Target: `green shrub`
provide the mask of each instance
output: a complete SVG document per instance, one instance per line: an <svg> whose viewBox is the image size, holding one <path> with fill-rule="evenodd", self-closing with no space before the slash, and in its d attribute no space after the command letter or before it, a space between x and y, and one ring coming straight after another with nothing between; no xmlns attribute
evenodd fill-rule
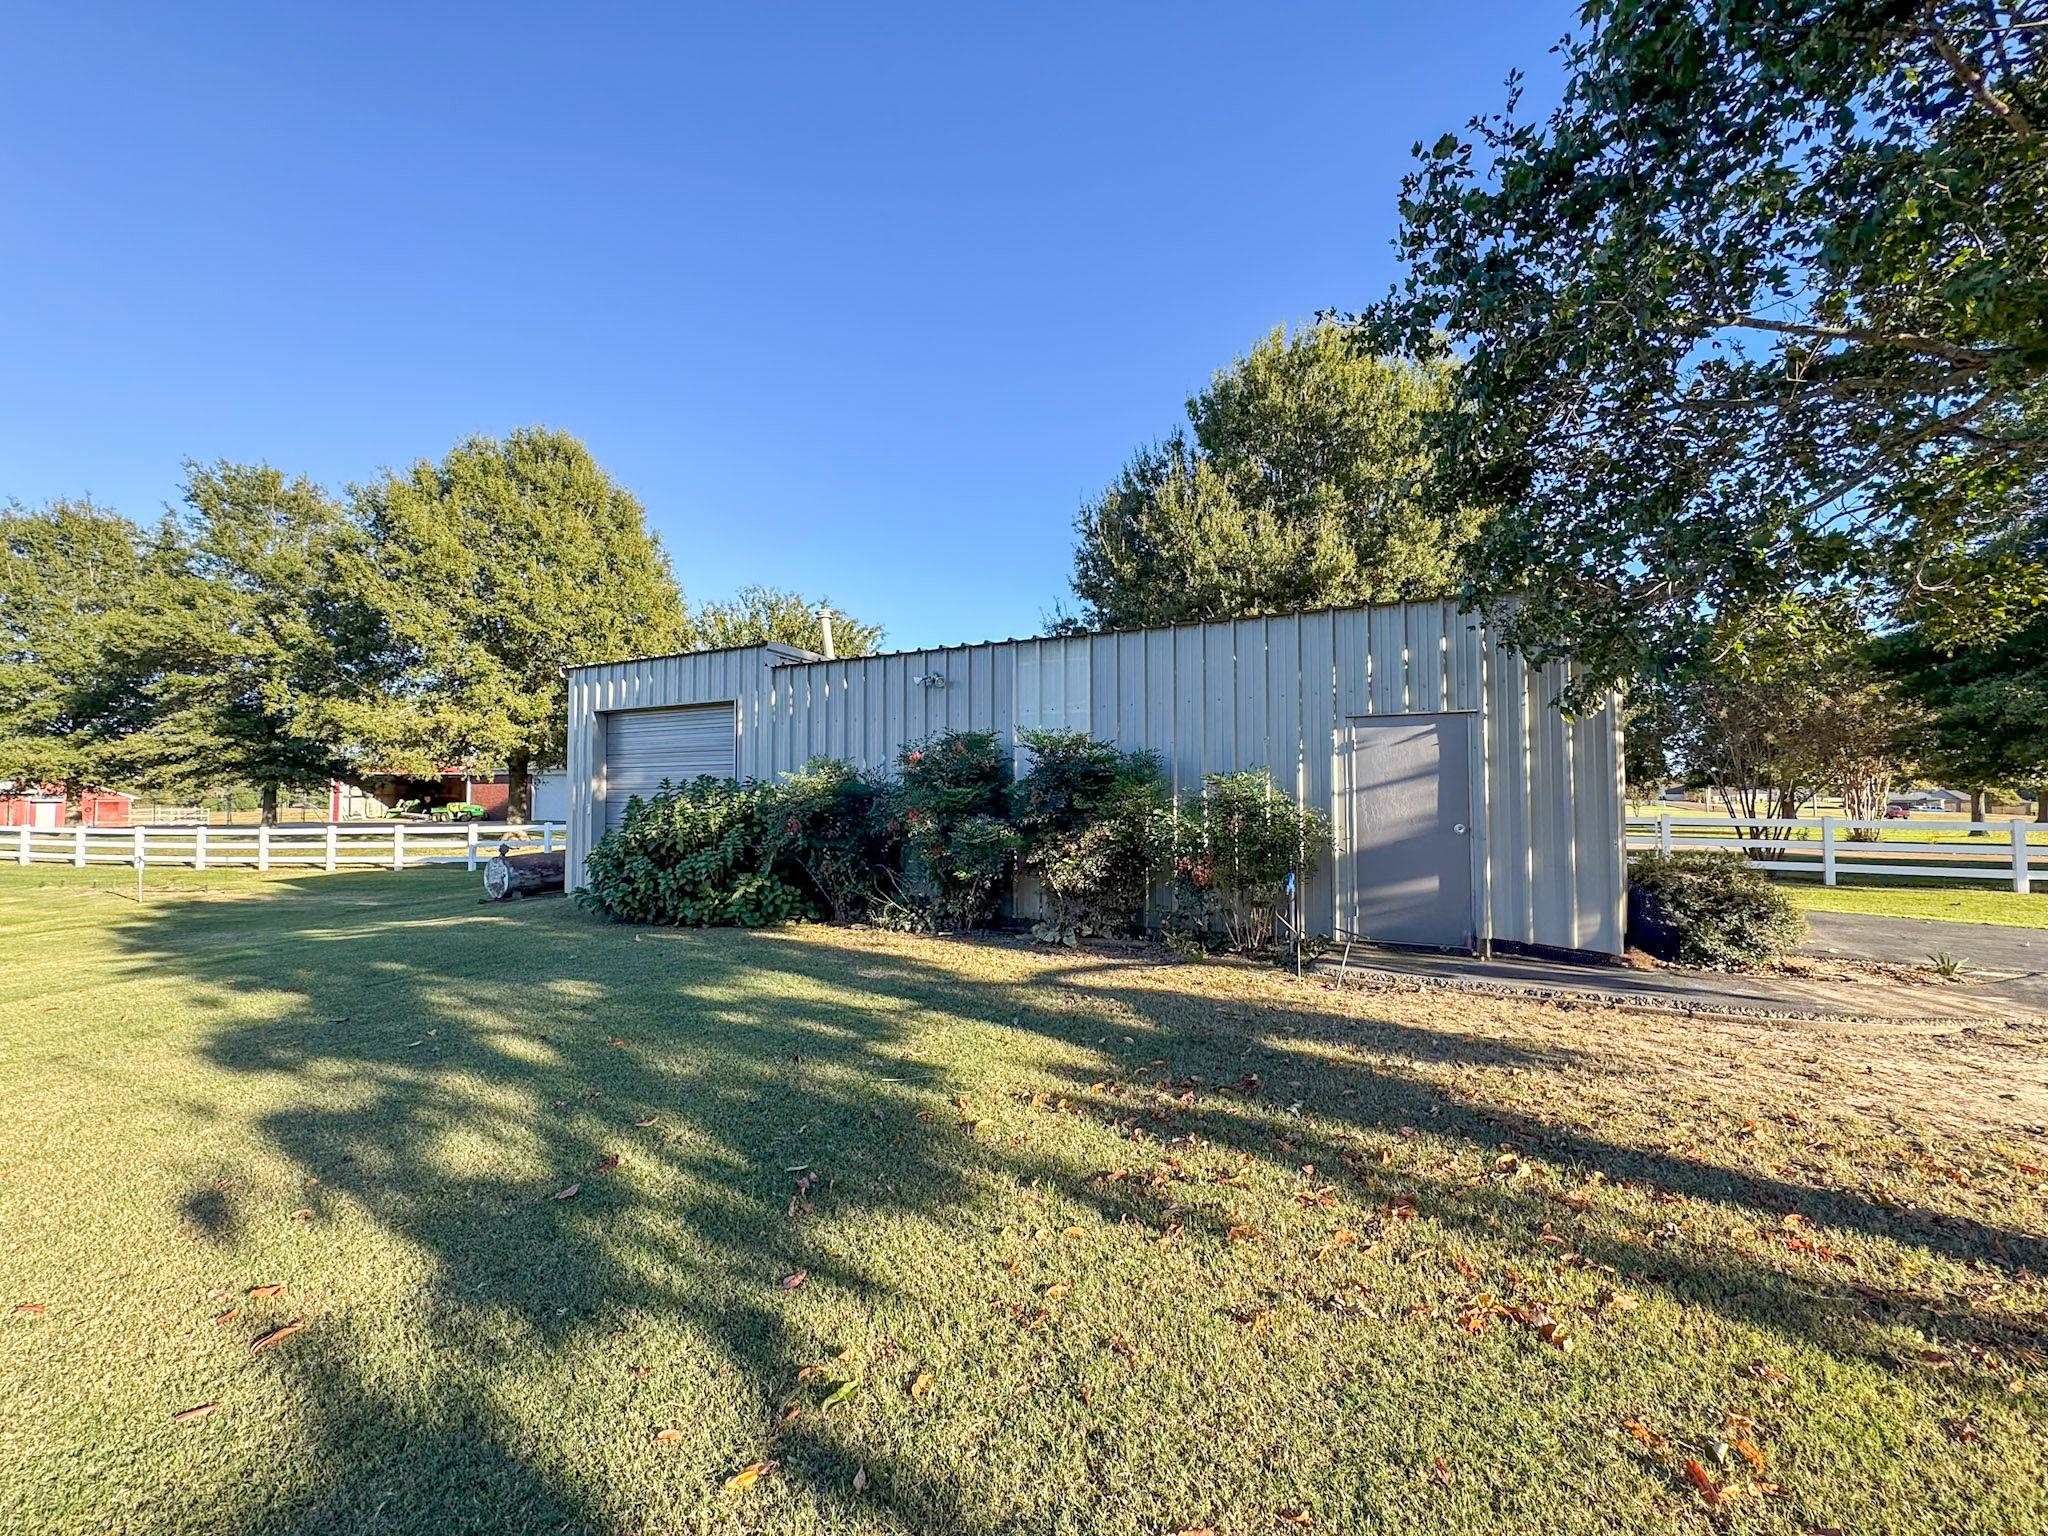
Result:
<svg viewBox="0 0 2048 1536"><path fill-rule="evenodd" d="M1789 954L1803 938L1807 923L1790 899L1761 872L1748 867L1740 854L1700 850L1632 855L1629 864L1628 926L1630 944L1666 959L1693 966L1737 970L1764 964Z"/></svg>
<svg viewBox="0 0 2048 1536"><path fill-rule="evenodd" d="M1085 932L1127 932L1142 924L1147 896L1166 870L1172 835L1172 797L1158 758L1151 753L1128 752L1076 732L1023 732L1022 739L1033 755L1032 768L1012 789L1012 817L1019 838L1019 863L1037 876L1045 897L1045 915L1033 933L1050 942L1073 943Z"/></svg>
<svg viewBox="0 0 2048 1536"><path fill-rule="evenodd" d="M682 786L666 785L650 799L633 798L620 825L604 834L590 851L581 899L617 920L689 926L759 926L805 916L809 905L801 888L777 871L778 791L772 787L702 777Z"/></svg>
<svg viewBox="0 0 2048 1536"><path fill-rule="evenodd" d="M995 734L983 732L950 732L905 748L898 760L900 778L891 797L893 813L888 820L902 837L901 877L888 913L901 922L926 929L968 929L984 925L994 914L1018 844L1007 818L1007 797L1011 775L1009 753Z"/></svg>
<svg viewBox="0 0 2048 1536"><path fill-rule="evenodd" d="M1287 905L1286 882L1291 873L1303 882L1316 870L1329 838L1329 821L1319 812L1301 806L1261 769L1207 776L1200 799L1181 807L1175 841L1177 890L1172 926L1185 934L1221 930L1235 950L1250 952L1270 948Z"/></svg>
<svg viewBox="0 0 2048 1536"><path fill-rule="evenodd" d="M901 844L900 821L892 828L893 805L891 785L845 761L818 757L775 787L777 825L769 840L769 852L777 862L799 871L835 922L859 922L870 916L881 894L880 883L897 859Z"/></svg>

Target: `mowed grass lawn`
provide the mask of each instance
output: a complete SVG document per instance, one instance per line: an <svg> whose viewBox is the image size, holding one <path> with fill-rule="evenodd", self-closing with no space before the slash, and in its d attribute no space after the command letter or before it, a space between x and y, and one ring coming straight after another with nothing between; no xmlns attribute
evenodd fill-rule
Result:
<svg viewBox="0 0 2048 1536"><path fill-rule="evenodd" d="M2048 929L2048 875L2042 875L2036 889L2027 893L1946 879L1846 878L1835 887L1825 887L1816 879L1787 879L1779 882L1801 910Z"/></svg>
<svg viewBox="0 0 2048 1536"><path fill-rule="evenodd" d="M0 1530L30 1532L1663 1532L2032 1532L2048 1529L2048 1215L2041 1030L1711 1024L1419 993L1362 993L1236 968L808 928L768 933L646 931L605 925L560 900L486 908L461 872L291 877L163 875L140 906L119 872L0 871Z"/></svg>

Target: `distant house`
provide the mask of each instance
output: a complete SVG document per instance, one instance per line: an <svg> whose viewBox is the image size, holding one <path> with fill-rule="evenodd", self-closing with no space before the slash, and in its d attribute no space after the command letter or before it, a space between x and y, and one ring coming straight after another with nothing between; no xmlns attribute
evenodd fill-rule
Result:
<svg viewBox="0 0 2048 1536"><path fill-rule="evenodd" d="M361 775L355 784L335 780L330 784L329 819L336 821L380 819L398 812L401 807L424 811L451 804L479 804L490 819L505 819L509 806L509 775L505 773L472 773L450 766L433 775L413 775L372 771Z"/></svg>

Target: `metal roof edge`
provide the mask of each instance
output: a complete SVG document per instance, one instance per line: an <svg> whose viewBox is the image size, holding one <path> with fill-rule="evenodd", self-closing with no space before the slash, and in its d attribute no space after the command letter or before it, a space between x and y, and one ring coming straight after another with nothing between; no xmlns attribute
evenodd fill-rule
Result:
<svg viewBox="0 0 2048 1536"><path fill-rule="evenodd" d="M1473 617L1474 623L1483 625L1478 605L1463 607L1455 597L1364 603L1334 604L1319 607L1214 619L1195 619L1114 629L1086 630L1068 634L1041 634L1001 637L923 647L910 647L858 656L827 657L798 648L775 643L697 651L630 656L563 669L567 672L592 668L759 649L782 655L784 664L808 665L877 660L897 656L925 655L1050 640L1103 638L1265 620L1301 619L1323 615L1417 607L1447 605Z"/></svg>

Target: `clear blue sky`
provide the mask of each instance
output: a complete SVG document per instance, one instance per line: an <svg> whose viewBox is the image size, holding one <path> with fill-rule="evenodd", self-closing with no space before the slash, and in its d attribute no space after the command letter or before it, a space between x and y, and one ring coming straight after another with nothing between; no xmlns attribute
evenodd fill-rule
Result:
<svg viewBox="0 0 2048 1536"><path fill-rule="evenodd" d="M1031 632L1068 589L1072 513L1138 445L1176 424L1185 395L1272 325L1375 298L1394 276L1395 195L1410 147L1501 103L1504 74L1519 64L1543 92L1570 3L1458 0L1320 5L683 5L87 5L9 5L0 127L0 498L87 494L147 520L175 495L184 457L263 459L335 486L442 451L462 435L540 422L574 431L646 505L691 598L721 597L748 579L822 592L910 646Z"/></svg>

